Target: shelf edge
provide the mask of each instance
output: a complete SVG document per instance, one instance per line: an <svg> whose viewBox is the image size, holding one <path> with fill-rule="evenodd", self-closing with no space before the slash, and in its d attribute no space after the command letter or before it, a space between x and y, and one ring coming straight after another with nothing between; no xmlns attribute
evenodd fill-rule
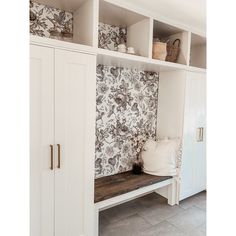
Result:
<svg viewBox="0 0 236 236"><path fill-rule="evenodd" d="M32 35L30 35L30 44L38 45L60 49L74 51L89 54L96 55L96 51L93 47L85 45L81 45L81 44L67 42L53 39L49 38Z"/></svg>

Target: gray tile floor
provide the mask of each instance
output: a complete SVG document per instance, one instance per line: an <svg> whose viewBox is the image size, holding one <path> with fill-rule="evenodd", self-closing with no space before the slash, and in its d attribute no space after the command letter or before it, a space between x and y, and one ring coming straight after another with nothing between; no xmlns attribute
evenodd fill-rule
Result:
<svg viewBox="0 0 236 236"><path fill-rule="evenodd" d="M202 192L198 194L182 201L181 201L179 206L172 206L167 205L167 200L159 195L153 193L126 203L101 212L99 218L100 222L99 233L100 236L170 236L206 236L206 192Z"/></svg>

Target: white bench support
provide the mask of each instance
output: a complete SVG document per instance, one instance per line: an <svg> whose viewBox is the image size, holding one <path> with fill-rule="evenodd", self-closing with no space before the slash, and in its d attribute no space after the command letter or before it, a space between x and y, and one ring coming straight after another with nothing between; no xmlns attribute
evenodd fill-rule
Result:
<svg viewBox="0 0 236 236"><path fill-rule="evenodd" d="M173 178L173 182L172 185L169 185L162 188L156 190L155 192L168 200L168 204L172 206L176 204L179 205L179 182L174 179Z"/></svg>
<svg viewBox="0 0 236 236"><path fill-rule="evenodd" d="M97 207L95 205L94 218L95 216L94 223L94 236L98 236L99 234L99 209L95 208Z"/></svg>
<svg viewBox="0 0 236 236"><path fill-rule="evenodd" d="M147 194L154 192L158 189L167 186L168 188L168 204L172 206L176 204L176 182L173 178L167 180L144 187L112 198L99 202L95 204L95 223L94 228L95 226L95 232L94 236L98 236L99 232L99 211L101 211L112 207L123 203L134 199Z"/></svg>
<svg viewBox="0 0 236 236"><path fill-rule="evenodd" d="M173 179L173 183L172 184L168 186L168 204L172 206L176 204L176 184L174 180Z"/></svg>

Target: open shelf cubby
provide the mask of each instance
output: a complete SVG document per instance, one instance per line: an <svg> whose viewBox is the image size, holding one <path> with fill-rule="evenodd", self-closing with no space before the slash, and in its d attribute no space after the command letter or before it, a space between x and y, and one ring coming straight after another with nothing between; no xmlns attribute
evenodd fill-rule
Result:
<svg viewBox="0 0 236 236"><path fill-rule="evenodd" d="M98 40L98 47L109 50L117 51L117 46L120 44L125 44L127 48L129 47L133 47L135 51L135 55L147 57L149 56L149 50L150 28L150 18L129 10L110 3L104 0L100 0L99 5L99 17Z"/></svg>
<svg viewBox="0 0 236 236"><path fill-rule="evenodd" d="M153 28L153 41L157 39L161 41L162 42L167 42L168 39L171 46L176 39L180 39L180 50L179 55L177 59L176 63L187 65L188 60L189 46L189 32L171 25L155 20L154 19Z"/></svg>
<svg viewBox="0 0 236 236"><path fill-rule="evenodd" d="M200 68L206 68L206 38L202 36L198 35L192 33L191 36L191 40L190 57L190 66L192 66Z"/></svg>
<svg viewBox="0 0 236 236"><path fill-rule="evenodd" d="M68 32L72 34L72 38L68 39L69 42L80 44L84 45L93 46L94 29L95 27L93 22L94 16L94 0L70 0L66 1L44 0L32 0L30 7L31 13L34 14L35 24L33 20L30 21L31 24L30 27L35 28L31 30L31 34L40 36L45 37L51 37L50 33L53 28L60 33L64 28L67 28ZM63 37L58 36L53 39L63 40ZM41 27L42 24L45 27Z"/></svg>
<svg viewBox="0 0 236 236"><path fill-rule="evenodd" d="M195 34L181 26L172 25L172 23L166 22L147 14L146 12L126 8L127 6L107 0L32 0L30 3L30 33L35 41L34 36L40 36L40 41L44 42L46 38L52 38L57 40L51 40L56 44L62 44L66 41L73 42L65 47L83 47L88 46L85 50L92 50L98 54L98 62L116 66L129 66L133 68L151 69L155 71L183 69L202 71L206 70L206 38L200 34ZM163 42L168 41L171 45L176 39L180 39L180 51L176 63L169 62L166 58L162 60L152 58L153 43L157 38ZM117 52L118 44L124 44L128 47L134 47L135 53L127 53ZM68 39L61 34L65 29L69 29L69 35L74 37ZM56 36L51 37L52 30L56 32ZM57 34L58 30L59 36Z"/></svg>

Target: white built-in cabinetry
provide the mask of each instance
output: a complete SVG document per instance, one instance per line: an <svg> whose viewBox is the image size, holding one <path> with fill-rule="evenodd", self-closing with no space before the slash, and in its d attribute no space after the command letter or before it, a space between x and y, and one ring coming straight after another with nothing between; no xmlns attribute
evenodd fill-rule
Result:
<svg viewBox="0 0 236 236"><path fill-rule="evenodd" d="M160 75L158 112L159 110L158 123L158 138L168 137L173 138L180 137L183 143L182 154L181 181L180 184L180 200L190 196L206 189L206 128L206 110L206 74L198 72L174 71L170 72L161 72Z"/></svg>
<svg viewBox="0 0 236 236"><path fill-rule="evenodd" d="M30 231L32 236L40 236L42 235L49 236L54 234L54 199L55 201L54 193L55 173L51 166L51 154L54 142L54 52L51 48L31 47L30 70L30 194L30 205L31 227Z"/></svg>
<svg viewBox="0 0 236 236"><path fill-rule="evenodd" d="M206 65L206 38L204 33L195 31L178 24L173 24L173 21L164 20L152 13L149 13L141 9L137 9L137 7L127 6L115 0L67 0L66 3L62 0L37 0L37 2L61 9L67 11L72 12L73 16L73 43L69 43L68 45L76 44L90 46L97 54L97 63L115 66L123 66L131 68L156 72L163 71L177 70L200 71L205 71ZM99 48L98 39L99 22L127 29L127 40L126 47L130 46L134 47L137 55L123 53L106 49ZM172 42L177 38L181 40L179 57L176 63L158 60L152 58L153 41L156 37L164 40L168 38ZM48 39L48 42L56 40Z"/></svg>
<svg viewBox="0 0 236 236"><path fill-rule="evenodd" d="M188 28L174 25L146 12L121 5L119 1L95 0L69 0L65 1L59 0L37 0L41 3L68 11L73 12L73 43L35 36L31 36L30 82L31 141L31 236L93 236L94 202L94 165L96 90L96 64L101 64L131 68L156 72L160 72L159 94L158 101L158 138L167 137L181 137L183 141L183 148L180 193L180 200L206 189L205 116L206 62L206 39L204 34L194 32ZM139 56L98 48L98 26L99 22L110 24L121 27L127 27L127 46L134 46ZM152 44L155 37L163 38L167 37L173 39L177 37L181 39L181 51L177 63L152 59Z"/></svg>
<svg viewBox="0 0 236 236"><path fill-rule="evenodd" d="M30 79L31 97L30 110L31 116L30 120L31 140L30 160L31 166L31 236L52 236L93 235L93 229L90 224L93 224L94 174L95 114L95 84L96 57L92 55L47 47L31 45L30 52Z"/></svg>
<svg viewBox="0 0 236 236"><path fill-rule="evenodd" d="M198 73L188 72L186 75L185 102L183 130L183 150L182 159L181 178L180 199L183 199L206 189L206 109L206 76L202 73Z"/></svg>

